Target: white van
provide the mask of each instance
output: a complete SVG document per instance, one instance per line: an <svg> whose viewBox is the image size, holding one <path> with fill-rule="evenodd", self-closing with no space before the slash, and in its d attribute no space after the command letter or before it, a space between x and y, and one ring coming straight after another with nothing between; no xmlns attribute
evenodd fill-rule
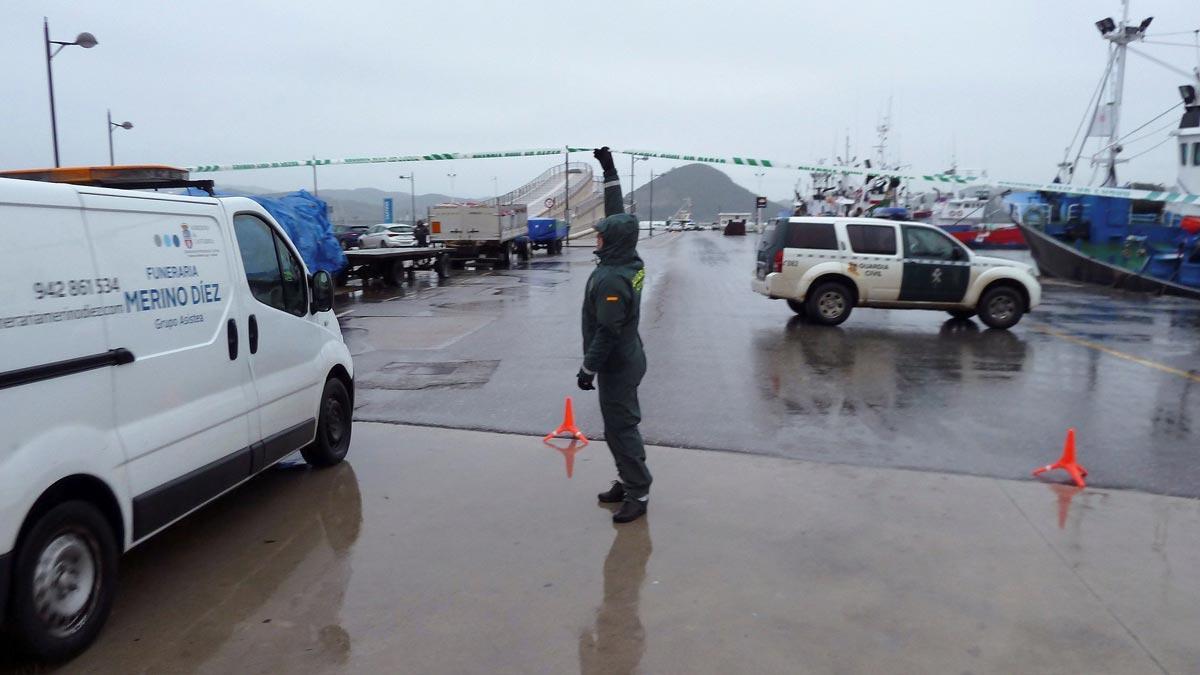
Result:
<svg viewBox="0 0 1200 675"><path fill-rule="evenodd" d="M0 411L4 436L0 446L0 615L21 646L37 657L54 660L74 656L92 641L105 621L115 590L119 555L298 449L309 463L321 467L341 462L349 446L353 400L353 365L332 309L332 281L325 271L311 275L283 230L261 206L247 198L208 198L0 178Z"/></svg>

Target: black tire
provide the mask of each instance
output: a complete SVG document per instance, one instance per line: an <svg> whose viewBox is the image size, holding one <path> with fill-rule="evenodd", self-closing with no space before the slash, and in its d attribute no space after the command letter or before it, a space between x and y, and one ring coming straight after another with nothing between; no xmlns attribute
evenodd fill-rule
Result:
<svg viewBox="0 0 1200 675"><path fill-rule="evenodd" d="M787 299L786 301L789 307L794 312L801 318L807 318L808 314L806 303L792 299Z"/></svg>
<svg viewBox="0 0 1200 675"><path fill-rule="evenodd" d="M406 268L401 260L396 260L386 267L385 280L388 286L397 287L403 285L406 277Z"/></svg>
<svg viewBox="0 0 1200 675"><path fill-rule="evenodd" d="M450 275L450 263L449 256L438 256L436 264L436 273L439 279L447 279Z"/></svg>
<svg viewBox="0 0 1200 675"><path fill-rule="evenodd" d="M1024 302L1020 293L1010 286L1003 285L992 287L986 290L978 302L977 309L979 317L988 327L998 329L1007 329L1019 322L1024 312Z"/></svg>
<svg viewBox="0 0 1200 675"><path fill-rule="evenodd" d="M949 310L948 314L956 320L967 320L973 317L975 314L975 310Z"/></svg>
<svg viewBox="0 0 1200 675"><path fill-rule="evenodd" d="M349 448L351 437L353 411L348 391L343 383L337 377L331 377L326 382L321 400L316 439L301 451L306 462L315 467L326 467L336 465L344 459Z"/></svg>
<svg viewBox="0 0 1200 675"><path fill-rule="evenodd" d="M503 245L503 247L499 262L499 266L503 268L511 268L513 265L514 252L515 248L514 245L511 241Z"/></svg>
<svg viewBox="0 0 1200 675"><path fill-rule="evenodd" d="M10 626L20 648L33 657L47 661L63 661L81 652L97 637L109 614L117 580L119 549L112 527L96 507L85 501L68 501L56 506L40 517L22 538L16 554L11 599ZM46 568L54 569L53 584L46 579ZM91 574L85 573L90 563ZM34 590L40 585L43 591Z"/></svg>
<svg viewBox="0 0 1200 675"><path fill-rule="evenodd" d="M853 308L853 297L850 291L843 283L830 281L821 284L809 292L806 301L807 314L810 320L823 325L831 326L840 324L848 318Z"/></svg>

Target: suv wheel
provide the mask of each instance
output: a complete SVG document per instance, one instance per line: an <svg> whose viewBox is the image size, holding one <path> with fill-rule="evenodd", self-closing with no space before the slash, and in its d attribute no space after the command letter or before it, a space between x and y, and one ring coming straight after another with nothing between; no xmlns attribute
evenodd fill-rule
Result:
<svg viewBox="0 0 1200 675"><path fill-rule="evenodd" d="M41 517L23 538L16 556L13 582L11 620L16 637L27 653L44 660L62 661L79 653L95 639L109 614L116 583L118 548L111 526L98 509L85 501L69 501L56 506Z"/></svg>
<svg viewBox="0 0 1200 675"><path fill-rule="evenodd" d="M803 302L792 299L787 299L786 301L790 309L802 318L807 318L808 312L805 302Z"/></svg>
<svg viewBox="0 0 1200 675"><path fill-rule="evenodd" d="M808 294L806 303L808 317L818 323L825 325L837 325L845 321L849 316L853 306L852 295L845 285L839 282L827 282L821 284Z"/></svg>
<svg viewBox="0 0 1200 675"><path fill-rule="evenodd" d="M1015 325L1021 318L1024 312L1023 307L1023 300L1019 292L1008 286L996 286L987 290L980 299L977 309L980 318L988 327L1000 329L1007 329Z"/></svg>

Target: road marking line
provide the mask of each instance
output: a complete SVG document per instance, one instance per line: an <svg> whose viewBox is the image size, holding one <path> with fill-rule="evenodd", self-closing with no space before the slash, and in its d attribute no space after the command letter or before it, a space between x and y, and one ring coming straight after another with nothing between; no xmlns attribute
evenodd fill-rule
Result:
<svg viewBox="0 0 1200 675"><path fill-rule="evenodd" d="M339 313L336 314L336 318L341 318L348 315L355 313L356 310L352 309Z"/></svg>
<svg viewBox="0 0 1200 675"><path fill-rule="evenodd" d="M1056 337L1081 346L1093 349L1112 356L1126 360L1167 373L1195 381L1200 383L1200 373L1193 371L1187 371L1175 368L1153 361L1145 359L1117 350L1041 325L1037 325L1034 330Z"/></svg>

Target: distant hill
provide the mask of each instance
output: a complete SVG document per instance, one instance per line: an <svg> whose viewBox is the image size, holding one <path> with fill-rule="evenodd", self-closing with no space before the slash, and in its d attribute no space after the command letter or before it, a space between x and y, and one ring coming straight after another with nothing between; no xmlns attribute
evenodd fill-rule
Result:
<svg viewBox="0 0 1200 675"><path fill-rule="evenodd" d="M319 197L327 202L331 208L331 220L336 224L342 225L363 224L374 224L383 222L383 199L390 196L394 201L394 220L401 222L408 222L411 209L410 193L392 192L371 188L357 188L355 189L319 189ZM417 218L423 218L427 208L439 203L450 201L450 197L439 193L416 195ZM225 189L265 196L276 196L286 193L267 190L250 186L218 185L218 189Z"/></svg>
<svg viewBox="0 0 1200 675"><path fill-rule="evenodd" d="M744 212L753 213L755 205L755 194L737 184L723 172L707 164L694 163L677 168L654 178L652 213L654 220L665 220L675 213L683 204L685 198L692 198L692 218L699 222L715 222L719 212ZM634 194L639 218L649 219L651 215L650 188L648 184L638 186ZM769 201L767 206L763 211L762 218L772 218L781 210L790 209L788 205Z"/></svg>

